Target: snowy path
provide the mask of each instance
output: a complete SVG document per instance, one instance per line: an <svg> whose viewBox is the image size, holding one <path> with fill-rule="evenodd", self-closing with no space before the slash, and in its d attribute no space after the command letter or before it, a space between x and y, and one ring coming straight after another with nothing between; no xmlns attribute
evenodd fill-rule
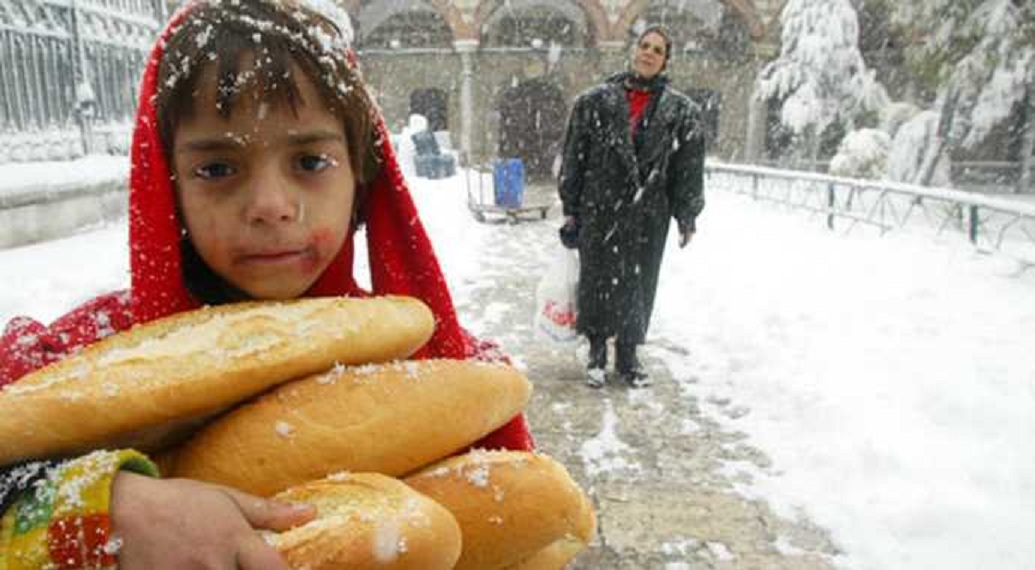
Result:
<svg viewBox="0 0 1035 570"><path fill-rule="evenodd" d="M972 253L965 245L932 243L928 238L830 234L804 216L713 191L694 242L687 251L669 248L652 333L644 355L659 385L647 391L631 392L618 385L593 393L580 384L581 364L568 351L551 349L531 337L534 285L554 249L557 221L504 225L476 224L463 207L462 179L420 183L417 194L466 325L475 333L497 339L538 385L529 418L544 450L561 458L592 493L601 511L602 539L580 563L581 568L845 568L878 569L974 568L1021 569L1035 567L1035 457L1029 451L1035 427L1035 274L1017 275L1009 262ZM49 320L80 299L126 283L123 228L111 228L56 242L0 252L0 322L19 312Z"/></svg>
<svg viewBox="0 0 1035 570"><path fill-rule="evenodd" d="M689 494L711 481L719 489L731 482L742 496L765 499L782 518L758 537L783 547L793 535L799 538L785 553L844 551L832 560L838 567L868 569L976 568L1023 569L1035 567L1035 547L1027 538L1035 528L1035 456L1028 453L1035 427L1035 272L1018 275L1012 261L976 254L963 242L908 235L831 234L805 215L713 191L697 237L688 250L668 249L652 334L645 353L662 382L649 392L632 393L615 386L596 398L586 398L579 379L582 364L529 338L534 286L554 250L557 222L488 226L445 216L430 218L465 321L475 332L496 338L525 365L540 391L532 415L535 427L573 454L586 483L642 485L670 467L669 479L689 476L678 489ZM752 567L751 558L766 549L730 543L732 567ZM681 533L674 531L668 543L648 534L631 538L627 554L659 543L670 551ZM694 567L716 557L704 544L689 542ZM809 526L786 523L802 518L829 530L833 547ZM595 460L593 444L615 452L610 462ZM715 518L726 521L754 508L741 506ZM429 211L444 211L426 192L421 194ZM618 517L639 512L628 506L612 513ZM717 482L711 461L721 464L722 480ZM646 526L665 519L656 511Z"/></svg>

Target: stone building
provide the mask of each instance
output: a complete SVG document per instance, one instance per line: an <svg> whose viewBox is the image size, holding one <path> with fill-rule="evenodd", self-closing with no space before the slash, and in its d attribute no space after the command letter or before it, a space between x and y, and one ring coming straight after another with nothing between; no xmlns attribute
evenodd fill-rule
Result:
<svg viewBox="0 0 1035 570"><path fill-rule="evenodd" d="M695 98L706 108L712 155L738 161L757 155L765 124L758 118L759 106L750 104L754 79L761 64L777 52L780 0L338 0L351 16L365 76L374 91L392 131L399 131L413 112L427 116L434 130L449 130L453 144L472 163L502 156L522 157L531 176L548 176L563 139L568 110L576 94L625 67L632 38L646 25L665 23L674 34L673 56L669 71L674 86Z"/></svg>
<svg viewBox="0 0 1035 570"><path fill-rule="evenodd" d="M777 52L780 0L334 0L350 14L363 68L393 132L399 132L411 113L427 115L434 129L449 131L453 145L472 163L503 157L522 157L531 176L548 176L560 146L570 105L578 93L625 66L631 37L645 25L664 23L673 32L675 43L669 72L675 86L700 101L707 111L712 154L732 161L757 158L766 127L750 100L757 69ZM133 115L139 72L151 43L167 14L183 0L80 0L70 3L41 0L2 0L0 14L0 162L75 158L86 152L126 152Z"/></svg>

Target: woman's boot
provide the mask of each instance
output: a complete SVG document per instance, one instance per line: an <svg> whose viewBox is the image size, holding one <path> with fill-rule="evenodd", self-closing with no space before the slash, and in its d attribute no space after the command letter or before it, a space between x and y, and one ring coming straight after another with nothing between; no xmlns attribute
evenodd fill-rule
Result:
<svg viewBox="0 0 1035 570"><path fill-rule="evenodd" d="M605 370L607 363L607 346L606 337L589 336L590 345L589 356L587 367L587 385L593 388L601 388L605 383Z"/></svg>
<svg viewBox="0 0 1035 570"><path fill-rule="evenodd" d="M638 388L648 387L651 383L646 372L639 361L636 354L637 345L633 343L622 342L620 338L616 343L616 371L621 379L628 383L631 387Z"/></svg>

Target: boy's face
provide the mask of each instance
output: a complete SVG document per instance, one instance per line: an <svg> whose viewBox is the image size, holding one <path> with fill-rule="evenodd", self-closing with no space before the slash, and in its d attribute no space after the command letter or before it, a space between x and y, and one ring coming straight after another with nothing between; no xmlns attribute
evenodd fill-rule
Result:
<svg viewBox="0 0 1035 570"><path fill-rule="evenodd" d="M256 299L287 299L302 296L329 265L342 246L349 229L355 190L342 121L324 106L315 87L296 66L292 71L301 99L294 112L286 102L272 107L257 101L248 89L236 99L229 121L220 116L216 108L214 65L200 76L193 115L185 118L176 128L173 138L173 168L181 213L195 249L210 268L234 286Z"/></svg>

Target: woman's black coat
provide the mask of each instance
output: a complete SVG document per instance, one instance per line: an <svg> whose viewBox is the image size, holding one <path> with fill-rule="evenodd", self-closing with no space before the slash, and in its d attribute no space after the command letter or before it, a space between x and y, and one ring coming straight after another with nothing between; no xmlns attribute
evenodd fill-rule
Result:
<svg viewBox="0 0 1035 570"><path fill-rule="evenodd" d="M680 229L695 231L695 219L703 208L704 134L698 106L682 93L669 88L663 80L646 109L635 142L631 134L628 104L625 93L626 74L620 74L580 95L574 104L566 135L559 189L565 215L577 218L580 267L577 330L586 336L620 336L625 342L642 344L650 321L662 258L671 217L676 219Z"/></svg>

